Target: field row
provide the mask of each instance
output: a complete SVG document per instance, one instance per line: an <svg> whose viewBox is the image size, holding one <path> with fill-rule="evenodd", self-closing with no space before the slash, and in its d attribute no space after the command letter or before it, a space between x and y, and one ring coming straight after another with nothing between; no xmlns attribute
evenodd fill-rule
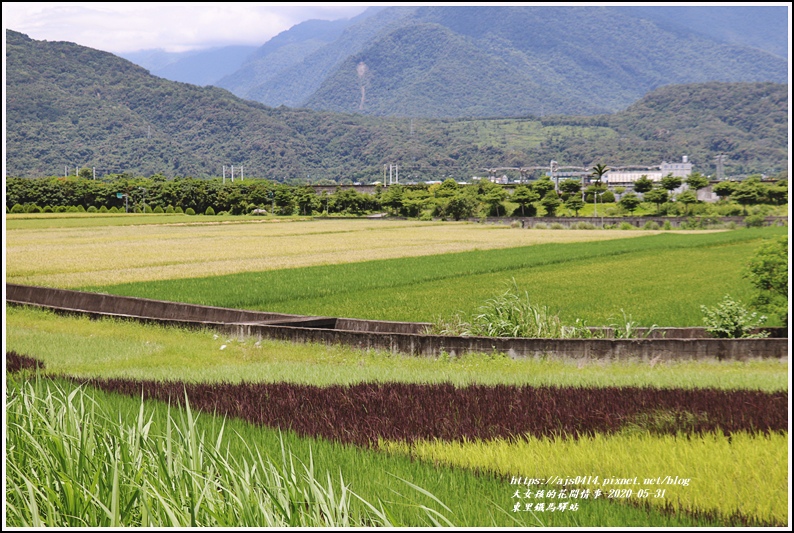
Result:
<svg viewBox="0 0 794 533"><path fill-rule="evenodd" d="M783 432L788 428L787 392L731 391L700 389L529 387L471 385L460 388L450 384L387 383L321 387L286 383L187 383L180 381L145 381L117 378L78 380L103 390L181 405L188 400L193 408L214 414L242 419L258 425L292 430L301 435L371 447L381 440L414 441L428 439L464 441L513 438L522 436L571 438L616 433L627 430L651 434L683 434L700 435L717 431L729 436L738 432Z"/></svg>
<svg viewBox="0 0 794 533"><path fill-rule="evenodd" d="M505 248L551 242L575 242L626 238L649 233L603 230L539 231L465 223L363 220L284 221L282 222L251 221L245 223L191 224L149 224L125 226L27 227L27 224L6 232L7 282L69 288L93 285L223 275L241 272L262 271L458 252L467 250Z"/></svg>
<svg viewBox="0 0 794 533"><path fill-rule="evenodd" d="M486 354L473 354L457 358L413 357L382 352L357 350L349 347L291 343L283 341L229 338L208 330L190 330L107 319L95 320L77 316L61 316L39 309L9 306L6 310L6 341L8 350L34 355L45 363L48 372L86 377L126 378L145 380L171 380L176 376L190 382L284 382L323 385L374 382L481 384L503 384L545 386L650 386L668 388L714 388L725 389L786 390L788 383L787 364L776 360L719 362L715 361L674 361L657 363L593 361L589 363L526 359L520 360Z"/></svg>
<svg viewBox="0 0 794 533"><path fill-rule="evenodd" d="M380 439L379 452L339 446L338 441L297 437L286 422L271 430L225 417L230 413L203 414L202 425L191 412L168 406L163 430L164 403L145 401L159 411L158 420L144 411L139 386L127 389L128 399L81 386L91 397L75 391L75 384L64 383L54 399L48 382L37 378L34 385L9 380L9 439L12 444L9 510L26 525L80 525L81 513L94 512L89 523L111 525L236 525L251 524L252 515L263 525L357 525L367 507L347 505L328 495L351 488L371 501L383 501L384 492L396 490L400 496L387 499L386 523L368 518L363 524L429 524L429 514L419 505L429 505L453 525L692 525L704 519L725 525L785 524L786 490L787 434L746 432L660 435L639 426L610 435L536 437L527 435L492 439L398 441ZM563 502L577 506L571 513L523 513L526 507ZM189 398L191 409L197 408L193 385L172 392L170 399ZM309 402L317 397L280 395L275 389L267 401ZM291 458L274 468L271 459L285 453L285 439ZM268 490L265 499L251 491L251 482ZM295 509L280 517L274 500ZM97 413L107 421L97 427L88 419ZM237 396L237 402L263 400L254 396ZM312 464L302 476L293 465ZM510 481L518 478L538 480L531 485ZM306 502L296 509L289 502L291 497ZM341 482L335 490L327 472ZM725 484L725 479L741 479L743 483ZM257 465L243 480L236 477ZM449 470L443 464L466 468ZM339 512L328 513L328 503ZM436 497L423 497L428 489ZM368 422L378 419L371 411ZM228 492L230 498L213 497ZM195 504L195 513L184 510Z"/></svg>
<svg viewBox="0 0 794 533"><path fill-rule="evenodd" d="M448 521L457 526L545 526L662 527L779 524L781 519L763 520L760 516L736 514L735 510L704 509L690 513L636 505L634 501L602 498L580 500L576 512L513 513L515 488L505 476L418 461L402 454L390 454L317 439L300 438L290 431L258 427L239 420L188 412L165 404L107 393L67 382L38 379L27 381L9 377L6 397L10 468L7 477L8 526L152 525L165 526L324 525L370 525L427 526ZM755 452L749 455L741 444L734 449L745 458L740 474L745 475L752 468L761 473L774 464L766 460L774 450L786 449L773 438L748 439ZM661 463L654 471L687 472L695 461L709 473L718 449L706 438L697 453L681 453L682 463ZM715 476L698 480L705 487L724 486L724 472L713 470ZM778 481L770 480L775 500L780 498ZM388 514L374 512L362 502L367 501ZM734 442L747 442L735 435ZM332 510L322 504L334 503ZM653 440L646 442L653 451Z"/></svg>
<svg viewBox="0 0 794 533"><path fill-rule="evenodd" d="M545 305L569 324L580 318L590 325L610 325L627 313L641 326L702 326L701 305L716 305L727 294L746 302L754 294L750 282L741 276L746 263L764 239L785 234L787 228L765 228L703 234L668 234L586 243L552 243L523 247L437 255L206 277L92 286L86 289L114 294L218 306L298 314L405 321L434 321L460 312L471 313L487 299L504 291L513 278L535 304ZM776 316L766 325L777 325Z"/></svg>

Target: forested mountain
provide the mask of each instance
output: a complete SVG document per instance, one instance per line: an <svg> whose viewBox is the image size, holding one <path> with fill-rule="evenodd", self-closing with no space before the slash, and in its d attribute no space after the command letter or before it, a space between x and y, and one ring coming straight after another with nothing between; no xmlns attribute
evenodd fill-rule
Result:
<svg viewBox="0 0 794 533"><path fill-rule="evenodd" d="M6 34L6 85L7 175L27 177L74 173L75 167L96 168L98 176L114 173L195 177L220 176L223 166L244 166L245 175L281 180L334 180L374 181L382 178L384 165L399 164L401 180L465 179L482 174L485 167L545 165L553 158L562 165L588 166L594 163L652 165L689 155L699 172L712 173L715 154L727 152L726 169L733 173L776 173L786 168L788 156L788 85L772 83L711 83L661 87L623 111L608 116L552 116L486 120L410 119L321 112L306 109L272 108L234 96L224 89L165 81L119 57L71 43L36 41L9 29ZM454 42L461 37L438 24L425 23L414 30Z"/></svg>
<svg viewBox="0 0 794 533"><path fill-rule="evenodd" d="M558 114L596 114L621 110L657 87L672 84L715 81L788 81L787 60L737 37L738 24L729 7L716 8L711 19L708 6L684 18L682 6L677 17L659 9L575 6L434 6L430 7L392 7L351 20L336 39L328 43L302 41L299 54L274 42L265 44L266 52L217 84L240 96L270 105L305 106L313 109L408 117L483 117ZM752 29L750 41L778 51L777 42L787 42L784 35L762 37L759 28ZM786 15L785 6L772 13L764 11L750 19L756 22Z"/></svg>

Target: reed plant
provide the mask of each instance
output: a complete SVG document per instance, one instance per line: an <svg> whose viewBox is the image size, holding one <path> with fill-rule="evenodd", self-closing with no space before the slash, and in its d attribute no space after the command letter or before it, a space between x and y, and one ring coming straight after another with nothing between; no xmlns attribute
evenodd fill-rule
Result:
<svg viewBox="0 0 794 533"><path fill-rule="evenodd" d="M80 387L69 389L43 377L19 382L9 374L6 409L6 527L237 527L317 527L396 526L382 503L368 503L352 492L340 474L336 480L327 472L325 478L316 475L312 456L304 463L282 444L280 457L263 456L256 448L246 446L247 453L229 454L229 444L222 427L214 440L206 437L188 403L173 416L169 410L164 432L153 426L153 414L148 414L142 401L136 419L114 418L106 405L95 400ZM427 508L427 525L453 525L443 514ZM351 513L351 501L359 500L366 512Z"/></svg>

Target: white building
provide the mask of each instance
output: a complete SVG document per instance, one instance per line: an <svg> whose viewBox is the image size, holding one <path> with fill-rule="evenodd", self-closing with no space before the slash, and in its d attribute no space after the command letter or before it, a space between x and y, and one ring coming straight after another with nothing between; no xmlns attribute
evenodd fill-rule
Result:
<svg viewBox="0 0 794 533"><path fill-rule="evenodd" d="M692 163L688 162L688 156L683 156L681 163L672 163L662 162L657 170L610 170L603 176L603 181L609 185L615 186L619 185L630 186L644 175L650 180L656 182L660 181L664 177L671 174L675 177L686 178L692 173Z"/></svg>

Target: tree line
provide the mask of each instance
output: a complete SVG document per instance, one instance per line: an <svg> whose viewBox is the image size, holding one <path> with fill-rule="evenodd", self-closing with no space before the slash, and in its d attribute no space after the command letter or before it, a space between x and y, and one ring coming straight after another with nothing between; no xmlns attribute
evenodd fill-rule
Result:
<svg viewBox="0 0 794 533"><path fill-rule="evenodd" d="M644 176L635 182L632 192L621 186L610 190L602 180L607 168L603 165L595 165L591 184L585 186L577 179L562 180L558 187L547 176L511 190L486 180L464 186L451 179L435 184L376 186L373 195L337 185L336 191L318 193L309 185L294 186L263 179L225 181L221 179L169 178L159 174L148 177L114 175L102 180L90 179L90 169L83 169L78 176L38 178L7 178L6 183L6 211L14 213L73 211L104 212L176 212L237 215L255 213L267 213L281 216L327 214L361 215L379 211L406 217L439 217L456 220L477 216L555 216L563 208L577 215L588 204L612 204L631 214L645 202L655 205L657 214L689 214L695 204L699 204L696 191L709 185L708 179L696 172L684 179L669 175L656 183ZM785 205L788 201L788 185L786 180L770 183L762 182L759 176L752 176L741 182L724 181L714 185L713 190L722 202L739 204L746 215L748 206L760 204ZM681 193L673 194L683 184L687 186Z"/></svg>

